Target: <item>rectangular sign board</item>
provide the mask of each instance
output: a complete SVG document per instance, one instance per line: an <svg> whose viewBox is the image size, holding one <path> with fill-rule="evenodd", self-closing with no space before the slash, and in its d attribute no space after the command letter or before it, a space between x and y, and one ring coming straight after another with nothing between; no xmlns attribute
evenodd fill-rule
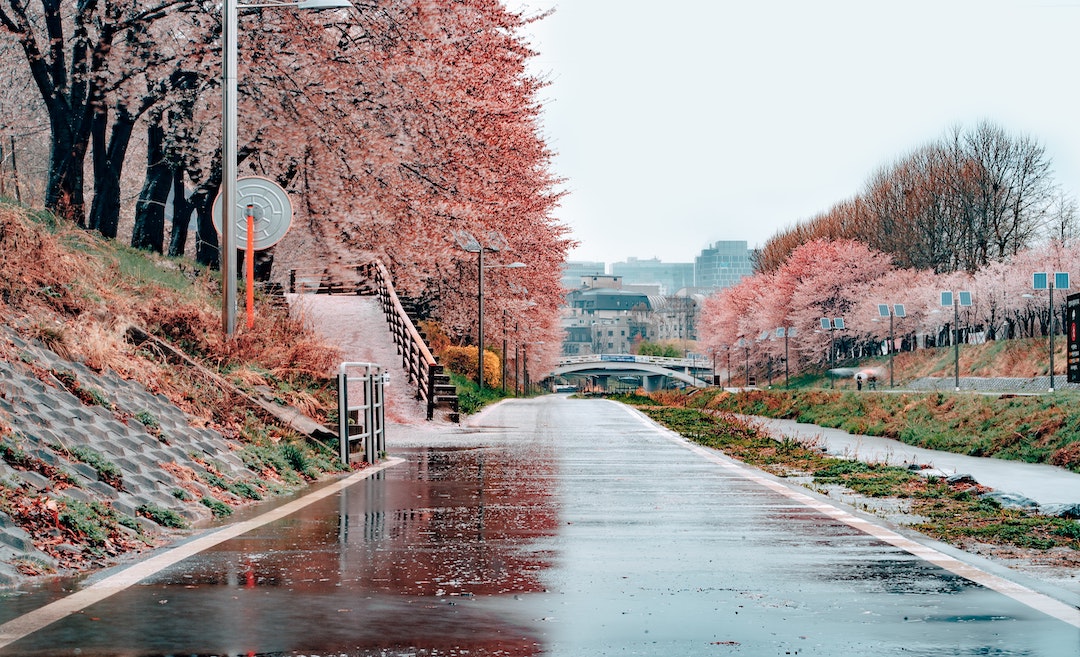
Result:
<svg viewBox="0 0 1080 657"><path fill-rule="evenodd" d="M1067 360L1067 382L1072 383L1080 383L1080 339L1077 338L1080 331L1080 294L1071 294L1067 296L1066 309Z"/></svg>

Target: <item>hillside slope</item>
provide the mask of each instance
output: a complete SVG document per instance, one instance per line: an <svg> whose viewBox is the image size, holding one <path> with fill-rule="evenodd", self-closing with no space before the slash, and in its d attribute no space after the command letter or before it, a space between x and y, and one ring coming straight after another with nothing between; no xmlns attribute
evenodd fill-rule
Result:
<svg viewBox="0 0 1080 657"><path fill-rule="evenodd" d="M145 549L169 538L169 533L229 514L233 508L289 490L342 467L333 454L277 421L251 398L265 396L325 423L332 407L333 387L328 377L338 354L311 330L289 317L287 310L261 300L256 309L256 328L224 341L218 319L218 280L209 272L182 261L135 252L43 215L0 201L0 541L0 585L11 585L27 575L67 572L108 564L130 551ZM132 325L163 342L130 340ZM169 354L168 343L183 351L183 360Z"/></svg>

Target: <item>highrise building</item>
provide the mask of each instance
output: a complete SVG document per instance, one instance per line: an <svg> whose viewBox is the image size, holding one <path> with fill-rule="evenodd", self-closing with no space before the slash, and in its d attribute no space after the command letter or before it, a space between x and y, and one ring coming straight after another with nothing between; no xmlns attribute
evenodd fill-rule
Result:
<svg viewBox="0 0 1080 657"><path fill-rule="evenodd" d="M753 251L749 249L746 241L718 241L703 250L695 259L695 287L702 288L720 289L737 285L743 278L753 274Z"/></svg>
<svg viewBox="0 0 1080 657"><path fill-rule="evenodd" d="M563 263L561 282L563 287L568 290L578 289L582 284L582 279L587 277L604 276L606 266L604 262L586 261L567 261Z"/></svg>
<svg viewBox="0 0 1080 657"><path fill-rule="evenodd" d="M689 287L694 286L694 265L690 263L669 263L663 262L656 258L643 260L629 256L625 262L617 262L612 264L612 274L622 276L624 284L631 285L659 285L661 294L668 295L675 294L678 290Z"/></svg>

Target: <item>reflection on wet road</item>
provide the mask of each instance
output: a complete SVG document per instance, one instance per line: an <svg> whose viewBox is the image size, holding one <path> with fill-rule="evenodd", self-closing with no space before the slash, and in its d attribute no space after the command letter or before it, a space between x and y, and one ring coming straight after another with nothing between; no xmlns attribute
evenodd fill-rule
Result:
<svg viewBox="0 0 1080 657"><path fill-rule="evenodd" d="M283 519L213 548L9 646L3 655L606 655L1076 655L1080 650L1080 630L910 555L700 457L610 402L547 398L503 404L483 415L477 432L438 439L440 446L390 449L406 462Z"/></svg>

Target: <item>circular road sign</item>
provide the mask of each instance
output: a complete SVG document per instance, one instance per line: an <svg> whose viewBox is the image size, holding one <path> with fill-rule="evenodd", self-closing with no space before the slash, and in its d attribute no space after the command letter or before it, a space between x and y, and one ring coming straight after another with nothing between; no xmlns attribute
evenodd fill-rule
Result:
<svg viewBox="0 0 1080 657"><path fill-rule="evenodd" d="M237 181L237 203L235 214L236 245L243 249L247 239L247 207L251 205L254 221L254 249L259 250L267 249L280 241L289 229L293 213L292 205L288 195L283 188L273 181L261 176L241 177ZM214 202L212 217L216 229L220 232L223 212L223 200L220 192Z"/></svg>

